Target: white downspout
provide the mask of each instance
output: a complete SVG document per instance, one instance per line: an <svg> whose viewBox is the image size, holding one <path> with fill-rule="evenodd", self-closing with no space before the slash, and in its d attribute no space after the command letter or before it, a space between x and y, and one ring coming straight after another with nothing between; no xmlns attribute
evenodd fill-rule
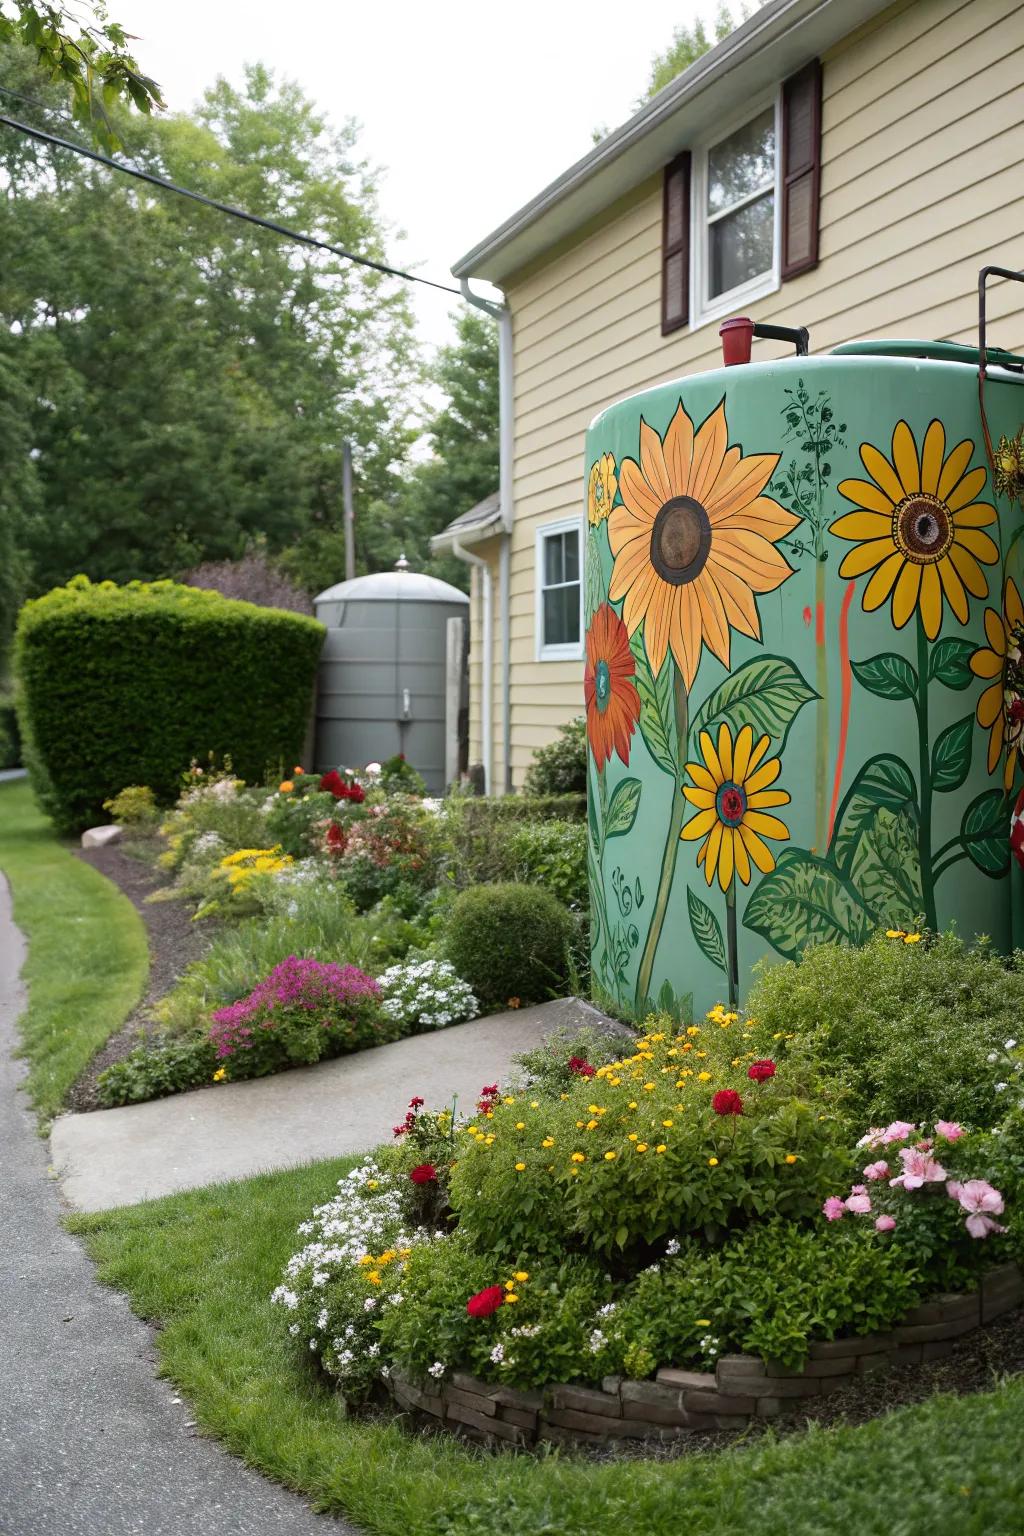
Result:
<svg viewBox="0 0 1024 1536"><path fill-rule="evenodd" d="M514 518L514 385L512 316L507 305L493 302L474 294L467 279L461 279L461 290L467 302L492 316L498 324L499 342L499 496L503 532L499 568L499 582L502 710L503 776L503 792L512 792L510 666L510 544Z"/></svg>
<svg viewBox="0 0 1024 1536"><path fill-rule="evenodd" d="M481 715L482 753L485 794L492 794L492 756L493 734L492 708L493 651L492 593L492 578L489 563L483 558L469 551L456 538L450 547L455 556L473 567L479 568L482 578L482 625L483 633L482 650Z"/></svg>

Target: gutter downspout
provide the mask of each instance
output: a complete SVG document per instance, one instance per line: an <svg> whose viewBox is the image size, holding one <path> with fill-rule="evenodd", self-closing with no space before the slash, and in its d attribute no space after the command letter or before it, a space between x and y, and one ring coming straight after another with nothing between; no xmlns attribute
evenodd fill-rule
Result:
<svg viewBox="0 0 1024 1536"><path fill-rule="evenodd" d="M464 277L459 285L467 302L487 313L497 321L499 336L499 495L503 534L500 550L499 579L503 765L503 793L512 793L510 666L510 546L514 517L514 441L513 340L511 312L506 304L498 304L474 294Z"/></svg>
<svg viewBox="0 0 1024 1536"><path fill-rule="evenodd" d="M456 538L451 545L452 551L458 558L481 571L482 579L482 624L483 636L481 694L481 731L485 794L492 794L492 743L493 737L492 704L493 647L492 594L492 578L489 563L483 558L469 551Z"/></svg>

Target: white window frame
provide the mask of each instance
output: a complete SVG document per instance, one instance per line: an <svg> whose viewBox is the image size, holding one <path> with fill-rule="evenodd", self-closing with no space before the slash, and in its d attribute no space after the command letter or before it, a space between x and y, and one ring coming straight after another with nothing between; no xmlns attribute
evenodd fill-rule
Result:
<svg viewBox="0 0 1024 1536"><path fill-rule="evenodd" d="M778 88L733 116L717 123L713 134L693 148L691 167L691 246L690 331L694 330L735 312L744 305L778 290L781 285L782 137L782 90ZM708 225L763 193L754 194L735 203L709 220L707 213L708 157L710 150L768 109L773 106L775 126L774 228L772 264L770 270L710 299L706 296L709 270L708 246Z"/></svg>
<svg viewBox="0 0 1024 1536"><path fill-rule="evenodd" d="M583 566L585 551L582 516L574 516L546 523L537 528L535 536L535 656L538 661L580 660L584 653ZM579 643L545 644L544 639L544 543L547 538L568 532L576 532L578 543L580 607L579 633Z"/></svg>

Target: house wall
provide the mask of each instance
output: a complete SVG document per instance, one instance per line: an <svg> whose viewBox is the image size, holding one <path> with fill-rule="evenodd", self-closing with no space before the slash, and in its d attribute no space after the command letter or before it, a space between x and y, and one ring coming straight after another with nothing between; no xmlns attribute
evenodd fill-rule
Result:
<svg viewBox="0 0 1024 1536"><path fill-rule="evenodd" d="M1024 0L904 0L823 57L820 259L818 267L744 308L756 320L808 325L814 352L857 337L912 337L976 341L978 268L987 262L1018 269L1024 262ZM663 337L660 328L661 179L658 175L505 285L515 336L515 518L511 558L512 764L517 788L535 748L552 739L559 724L582 712L582 662L535 660L535 542L538 527L583 510L583 433L597 411L659 381L720 365L718 321ZM1024 351L1024 309L1017 285L999 284L989 293L990 343ZM499 616L497 602L497 541L492 542L495 579L494 784L501 785ZM480 758L480 613L474 599L472 760ZM786 355L787 348L757 342L757 358Z"/></svg>

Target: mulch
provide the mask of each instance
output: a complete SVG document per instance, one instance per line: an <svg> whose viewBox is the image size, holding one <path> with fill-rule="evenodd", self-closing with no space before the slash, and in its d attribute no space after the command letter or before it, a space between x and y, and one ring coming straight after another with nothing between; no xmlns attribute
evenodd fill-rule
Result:
<svg viewBox="0 0 1024 1536"><path fill-rule="evenodd" d="M106 1042L68 1093L66 1102L68 1109L79 1112L103 1108L96 1091L97 1076L107 1067L128 1055L150 1031L149 1012L154 1003L170 991L187 966L205 951L211 936L210 929L192 922L192 905L183 901L146 902L147 896L169 883L154 865L145 846L128 843L99 848L74 850L76 855L112 881L133 903L145 923L149 947L150 967L146 995L118 1032Z"/></svg>

